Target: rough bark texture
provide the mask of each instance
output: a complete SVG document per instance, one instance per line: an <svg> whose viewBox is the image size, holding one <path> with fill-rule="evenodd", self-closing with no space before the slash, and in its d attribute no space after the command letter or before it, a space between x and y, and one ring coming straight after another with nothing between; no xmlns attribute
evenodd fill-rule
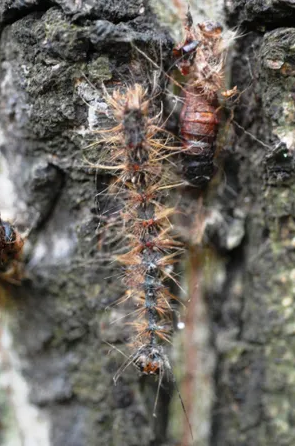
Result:
<svg viewBox="0 0 295 446"><path fill-rule="evenodd" d="M121 316L119 307L106 310L122 293L116 272L108 271L97 246L96 232L99 221L95 193L103 190L108 180L87 167L82 148L91 137L87 130L105 126L107 117L92 110L106 110L101 82L110 87L116 82L152 79L154 67L131 45L131 41L161 66L164 59L169 64L171 40L162 29L145 0L130 0L4 0L0 6L1 33L0 50L1 63L0 132L2 173L8 170L11 183L4 179L0 200L2 206L21 228L30 228L25 255L27 275L21 287L9 289L10 308L1 329L2 344L1 351L2 382L11 392L0 392L0 445L80 446L103 445L126 446L175 444L166 434L169 397L162 396L156 421L151 416L156 383L140 380L132 368L127 369L115 387L111 378L124 360L119 352L113 351L105 342L121 347L128 337L128 327L124 323L110 324ZM204 379L203 387L213 381L215 397L212 417L204 420L206 433L196 444L216 446L291 445L295 444L294 409L295 316L293 308L295 291L294 157L295 143L294 119L295 33L294 28L280 28L295 20L294 1L224 1L230 26L240 26L242 36L237 41L231 82L242 92L234 114L232 137L222 149L223 170L216 193L207 197L207 204L214 211L209 228L210 252L206 275L207 308L195 306L196 314L210 313L212 345L218 358L215 376ZM175 425L183 415L179 404L170 418ZM206 411L210 410L211 402L205 401ZM197 393L192 404L200 404ZM104 198L100 198L100 209L105 206ZM182 446L190 442L185 434ZM201 420L191 419L193 427ZM194 364L192 357L184 362ZM212 423L211 438L207 438Z"/></svg>
<svg viewBox="0 0 295 446"><path fill-rule="evenodd" d="M101 83L136 80L144 84L152 71L146 72L146 58L139 64L139 56L131 42L157 62L161 50L163 55L171 51L171 40L160 28L145 1L59 1L47 2L42 1L8 1L1 4L2 29L1 40L1 148L6 160L15 195L10 197L10 211L19 227L31 229L27 243L26 260L26 276L22 286L14 290L14 307L9 313L9 331L3 325L3 346L9 351L11 332L17 358L7 357L4 366L13 394L16 417L10 417L11 431L19 429L12 444L45 445L139 445L159 444L164 437L165 416L155 424L141 392L138 377L134 370L128 369L115 387L112 381L113 375L125 359L120 353L112 350L106 343L126 343L128 327L123 322L111 325L111 320L120 317L120 307L107 312L106 308L122 295L122 287L115 278L118 272L107 271L98 249L96 231L99 222L95 186L95 169L88 168L81 149L87 142L89 125L104 126L100 121L107 118L93 112L94 102L97 109L105 106ZM28 392L26 423L18 407ZM22 396L12 383L15 372L24 385ZM99 176L96 180L100 192L106 187L107 179ZM32 407L38 408L35 423L28 415Z"/></svg>
<svg viewBox="0 0 295 446"><path fill-rule="evenodd" d="M225 10L232 24L239 25L242 23L248 27L263 30L269 27L271 28L275 28L282 25L286 26L287 24L292 25L293 23L295 4L293 0L225 0Z"/></svg>
<svg viewBox="0 0 295 446"><path fill-rule="evenodd" d="M226 278L221 294L209 300L214 326L215 340L219 356L216 374L216 402L213 417L212 445L291 445L295 442L294 419L294 326L294 272L295 249L294 240L294 151L295 147L294 118L294 77L295 73L294 56L295 30L291 28L280 28L282 18L286 17L288 23L294 22L295 15L294 2L236 1L226 3L231 12L238 12L239 22L236 15L232 15L231 26L242 23L241 32L245 36L239 39L233 63L232 81L242 93L235 114L236 136L232 146L227 146L224 163L225 174L227 181L221 193L219 204L224 200L223 208L228 222L239 217L245 218L245 235L242 242L225 261ZM265 34L261 33L262 26L271 28Z"/></svg>

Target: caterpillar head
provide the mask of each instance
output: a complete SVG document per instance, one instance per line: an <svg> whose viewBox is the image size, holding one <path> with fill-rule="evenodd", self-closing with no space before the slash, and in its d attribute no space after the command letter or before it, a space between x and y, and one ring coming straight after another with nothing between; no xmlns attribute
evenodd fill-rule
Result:
<svg viewBox="0 0 295 446"><path fill-rule="evenodd" d="M156 346L147 345L140 348L134 360L135 364L143 374L150 375L158 375L164 369L165 365L165 359L161 348Z"/></svg>

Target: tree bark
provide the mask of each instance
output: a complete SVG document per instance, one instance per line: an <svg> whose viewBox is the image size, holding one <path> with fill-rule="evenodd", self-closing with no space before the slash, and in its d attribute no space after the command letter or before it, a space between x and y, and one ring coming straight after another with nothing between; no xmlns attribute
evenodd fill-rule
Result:
<svg viewBox="0 0 295 446"><path fill-rule="evenodd" d="M126 359L108 345L126 342L128 328L123 322L111 325L111 320L119 318L120 306L105 312L123 293L117 279L118 272L106 270L107 261L99 251L97 231L99 223L96 194L106 188L108 177L96 176L85 160L89 154L81 150L94 139L92 130L106 126L107 116L94 110L106 110L102 83L112 79L114 83L143 82L152 75L147 70L147 58L136 62L137 46L158 64L160 53L171 52L172 42L167 33L161 30L149 6L143 1L48 1L2 2L1 67L1 107L2 151L11 183L5 177L1 212L3 217L10 216L20 229L30 228L25 251L26 275L21 286L11 290L10 302L14 306L3 316L2 335L2 362L7 384L7 398L3 408L8 431L3 428L3 444L7 444L13 432L13 445L137 445L159 444L165 436L165 416L154 422L151 411L146 406L137 373L129 367L115 387L111 378ZM100 207L106 206L101 198Z"/></svg>
<svg viewBox="0 0 295 446"><path fill-rule="evenodd" d="M242 215L245 220L245 235L241 244L234 249L224 263L226 278L221 294L209 297L209 306L213 309L213 323L216 347L219 354L216 372L216 396L211 443L215 445L290 445L294 443L294 366L294 254L294 151L295 147L294 132L294 28L281 27L294 23L295 11L293 2L232 1L226 3L231 26L239 26L242 37L238 38L236 53L233 62L232 81L242 93L234 115L236 135L232 145L226 148L224 164L226 184L220 197L226 220L233 222Z"/></svg>
<svg viewBox="0 0 295 446"><path fill-rule="evenodd" d="M24 259L26 271L21 287L5 286L1 332L1 380L3 389L0 393L0 444L56 446L110 445L121 446L189 444L187 424L182 435L176 425L183 416L178 401L171 406L167 383L160 399L157 419L151 417L157 382L140 378L132 367L126 369L115 387L112 378L125 359L110 344L123 351L130 330L123 320L112 324L122 316L120 307L112 305L122 294L117 271L108 270L108 246L98 249L101 215L111 218L113 207L102 194L110 178L89 167L85 158L96 159L95 149L84 149L93 139L93 132L108 125L103 84L111 90L115 84L152 81L171 61L172 40L158 22L149 4L138 0L95 1L89 0L5 0L0 7L1 107L1 216L12 219L21 230L29 229ZM187 351L182 362L176 340L173 350L176 374L184 375L184 397L189 388L188 413L195 437L194 445L292 445L294 441L293 375L294 353L294 224L294 56L295 32L291 27L295 12L293 1L225 1L226 16L230 25L239 29L232 65L232 85L237 85L241 94L234 106L230 137L226 139L219 157L221 167L205 203L214 216L207 237L208 248L200 255L197 247L192 247L188 281L196 292L190 306L184 337ZM204 365L210 354L213 358L208 366ZM200 21L200 14L195 14L195 24Z"/></svg>

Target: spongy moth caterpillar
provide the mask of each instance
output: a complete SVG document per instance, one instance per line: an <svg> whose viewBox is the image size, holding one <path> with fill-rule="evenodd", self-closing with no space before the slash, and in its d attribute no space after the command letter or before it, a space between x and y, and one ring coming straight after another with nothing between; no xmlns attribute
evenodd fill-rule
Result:
<svg viewBox="0 0 295 446"><path fill-rule="evenodd" d="M133 362L144 375L163 375L165 369L170 368L168 359L160 342L169 340L172 327L171 314L173 297L169 290L168 283L173 277L172 267L182 250L181 244L173 237L170 219L175 211L175 207L167 207L165 203L169 189L175 187L176 177L165 167L171 151L176 150L168 144L170 136L157 125L161 115L150 116L150 102L147 98L147 93L140 84L135 84L124 91L115 90L112 96L108 96L107 101L112 111L117 124L113 128L98 132L98 140L104 143L104 159L108 159L108 164L97 163L96 167L114 172L115 179L109 188L109 193L120 197L122 202L120 217L123 222L128 249L125 254L117 255L116 259L124 268L124 283L127 287L126 297L132 299L136 306L137 319L132 324L135 333L131 341L133 352L127 364Z"/></svg>
<svg viewBox="0 0 295 446"><path fill-rule="evenodd" d="M116 260L124 267L123 281L127 288L126 294L122 297L122 301L131 300L135 303L136 310L132 314L138 316L131 324L134 331L130 344L133 351L114 376L114 382L132 362L142 374L158 376L158 389L154 404L153 416L155 416L160 387L165 375L172 380L186 417L192 436L192 432L184 404L176 383L168 357L164 349L164 343L170 340L172 329L173 296L169 289L169 282L176 281L173 271L173 265L183 251L182 244L173 235L172 216L175 212L175 207L168 207L166 203L168 194L171 189L182 183L169 167L169 156L180 149L169 145L171 136L159 125L161 114L150 115L151 104L146 91L137 83L123 91L115 90L112 97L108 96L107 101L118 124L111 129L97 133L105 145L104 159L109 159L110 165L97 163L97 167L115 172L115 179L109 188L109 193L121 196L122 207L120 214L125 230L127 253L116 256Z"/></svg>
<svg viewBox="0 0 295 446"><path fill-rule="evenodd" d="M186 180L195 187L201 188L209 182L213 175L215 170L213 161L216 147L216 139L220 117L220 106L219 95L223 95L226 99L236 93L236 88L225 91L224 80L225 62L229 41L234 39L234 33L230 34L230 39L225 38L221 24L211 21L206 21L194 27L190 11L188 11L185 29L184 41L174 48L174 55L177 60L176 64L181 73L187 80L184 89L184 98L182 110L180 116L180 130L183 140L184 149L182 156L183 173Z"/></svg>

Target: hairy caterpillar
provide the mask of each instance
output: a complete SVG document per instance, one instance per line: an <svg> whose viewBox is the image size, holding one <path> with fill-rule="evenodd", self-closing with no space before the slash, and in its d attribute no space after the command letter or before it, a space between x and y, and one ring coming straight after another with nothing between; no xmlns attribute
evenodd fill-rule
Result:
<svg viewBox="0 0 295 446"><path fill-rule="evenodd" d="M236 93L236 89L224 91L224 72L228 43L224 37L222 26L217 22L208 21L201 23L194 27L190 10L187 15L184 41L174 48L173 52L176 59L176 64L182 75L185 76L186 82L184 89L184 101L180 116L180 132L182 136L184 149L182 156L183 176L194 187L202 188L208 183L214 174L215 169L213 161L216 147L216 140L220 118L220 108L219 93L226 98L230 97Z"/></svg>
<svg viewBox="0 0 295 446"><path fill-rule="evenodd" d="M137 319L132 324L135 331L131 344L134 351L127 364L133 362L144 375L163 375L165 369L170 368L169 361L160 342L169 340L172 327L171 314L172 308L171 301L174 297L169 290L167 282L174 280L172 266L182 251L182 245L171 235L172 227L170 220L175 208L165 206L168 190L176 186L176 178L165 166L173 148L168 146L170 136L162 132L158 124L160 115L149 117L150 104L146 92L141 85L135 84L127 88L125 93L115 90L112 97L107 98L117 123L115 127L106 131L99 132L100 142L105 144L106 157L109 161L109 165L96 164L96 167L114 171L116 178L109 188L109 193L120 197L123 206L120 215L125 229L126 243L129 249L127 253L116 256L116 260L124 267L124 283L127 287L127 292L123 299L132 299L136 306Z"/></svg>
<svg viewBox="0 0 295 446"><path fill-rule="evenodd" d="M136 310L131 313L136 315L136 320L131 323L134 333L130 340L131 354L119 369L114 377L115 383L126 368L133 363L142 374L159 376L158 387L154 405L153 415L156 416L156 410L160 389L164 376L172 379L179 398L192 436L192 430L183 401L173 374L169 359L164 350L163 341L171 340L173 300L177 298L169 291L169 282L176 281L173 271L173 265L183 251L182 245L172 234L173 227L170 220L176 208L166 206L168 191L182 183L177 183L177 178L167 166L170 155L177 149L169 144L170 137L158 124L161 114L149 117L150 102L147 98L147 93L140 84L135 84L127 88L125 93L115 90L112 97L108 96L107 100L117 122L114 128L98 133L106 151L105 156L110 161L110 165L96 164L97 168L114 171L116 179L109 187L109 193L121 198L122 206L120 214L125 230L126 243L129 249L126 253L114 257L124 267L123 283L128 289L120 301L133 300Z"/></svg>

